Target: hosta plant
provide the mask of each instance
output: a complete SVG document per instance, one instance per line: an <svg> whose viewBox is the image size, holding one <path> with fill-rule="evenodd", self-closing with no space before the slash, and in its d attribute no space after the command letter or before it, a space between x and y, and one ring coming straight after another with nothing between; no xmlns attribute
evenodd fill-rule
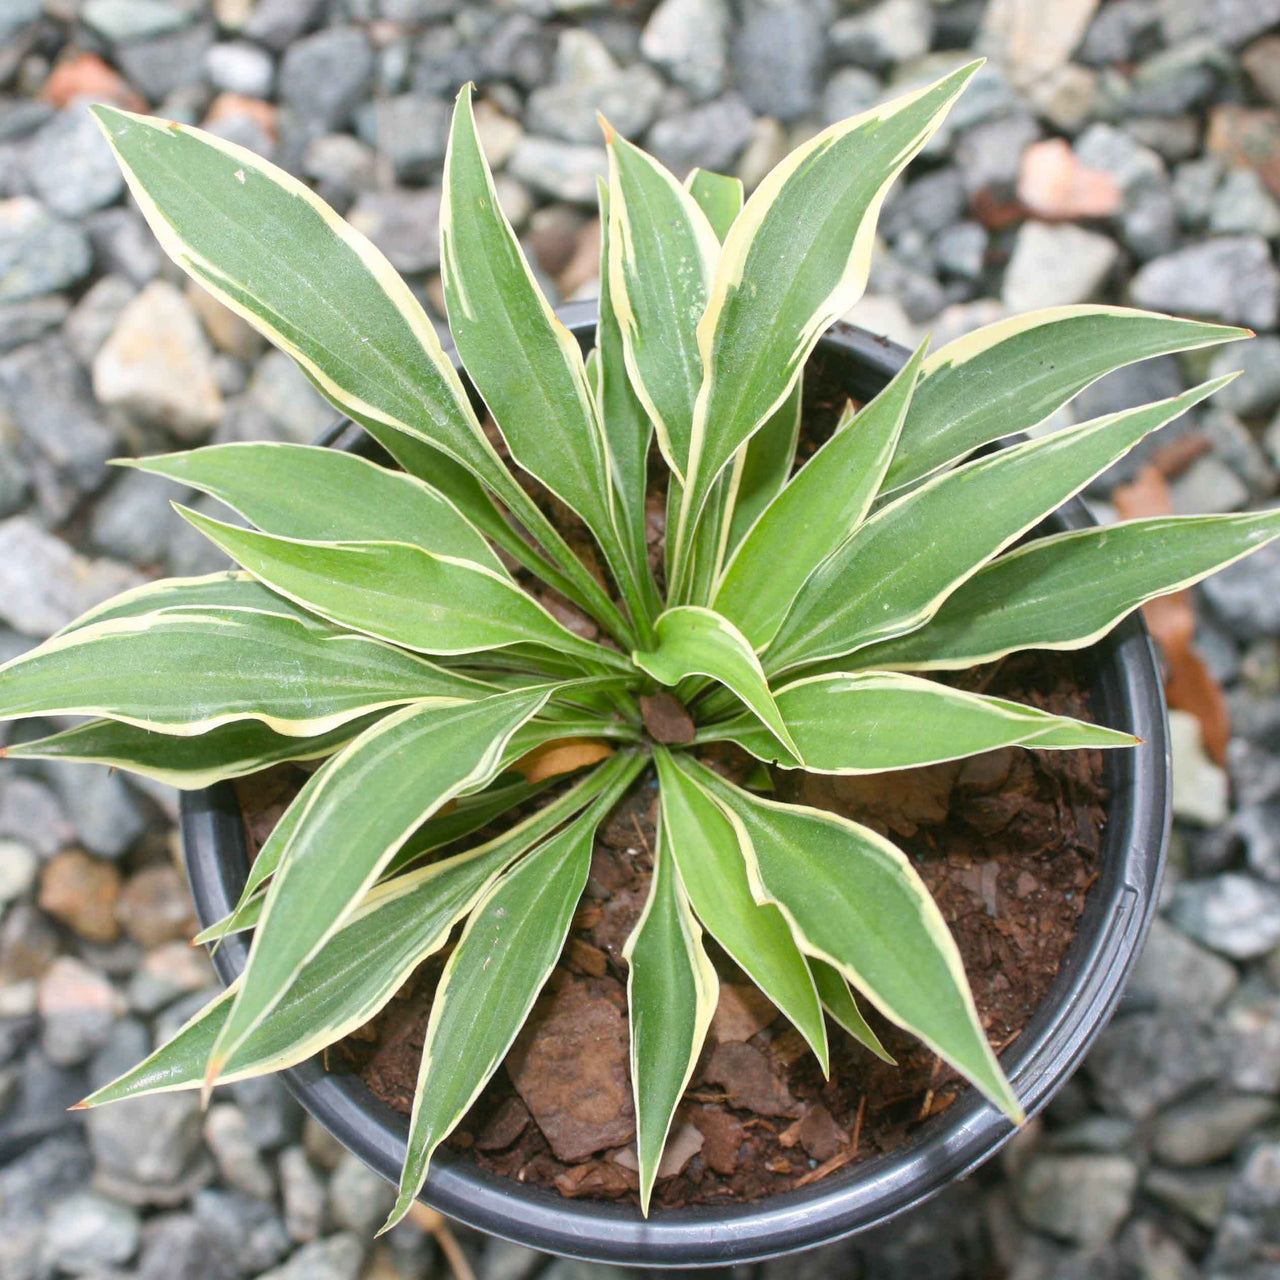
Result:
<svg viewBox="0 0 1280 1280"><path fill-rule="evenodd" d="M1243 331L1106 306L1067 307L1006 320L911 359L796 470L803 369L820 336L864 290L879 210L891 183L938 127L975 68L826 129L785 158L744 204L738 181L697 170L684 183L607 127L599 324L587 357L552 312L499 205L465 88L455 109L444 174L439 247L450 330L473 400L414 295L373 245L294 179L241 148L197 130L104 107L96 115L154 232L177 265L296 360L316 386L385 450L385 464L331 449L243 442L127 462L223 502L240 520L177 509L240 567L200 578L159 580L98 607L0 673L0 715L88 719L7 754L100 762L193 789L289 760L316 765L259 853L237 909L201 937L254 932L244 975L142 1064L90 1097L87 1106L160 1090L203 1088L294 1065L370 1020L427 956L453 943L430 1014L394 1223L412 1206L434 1153L500 1065L563 949L601 821L648 769L656 774L661 811L649 901L625 948L641 1204L647 1208L672 1115L693 1072L718 996L708 934L798 1029L825 1070L832 1023L883 1055L859 1001L920 1038L1015 1122L1022 1113L982 1030L953 939L909 860L885 838L841 815L773 799L764 767L741 786L708 765L706 744L733 742L768 766L842 775L901 769L1013 745L1043 750L1131 747L1133 737L931 679L1020 650L1084 648L1153 596L1185 587L1280 535L1280 512L1139 520L1023 542L1023 535L1152 432L1200 402L1224 382L988 451L983 446L1042 424L1090 382L1132 361L1247 337ZM659 455L666 508L665 563L651 571L645 502Z"/></svg>

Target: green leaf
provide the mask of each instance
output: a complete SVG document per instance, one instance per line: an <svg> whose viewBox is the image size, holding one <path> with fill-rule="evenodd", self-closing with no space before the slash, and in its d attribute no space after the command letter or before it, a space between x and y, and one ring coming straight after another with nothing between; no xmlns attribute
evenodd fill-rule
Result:
<svg viewBox="0 0 1280 1280"><path fill-rule="evenodd" d="M1188 587L1280 536L1280 511L1241 514L1159 517L1070 532L1033 541L994 560L952 594L925 628L859 651L854 665L924 670L972 667L1020 649L1078 649L1095 643L1130 613L1153 598Z"/></svg>
<svg viewBox="0 0 1280 1280"><path fill-rule="evenodd" d="M613 514L609 457L577 341L555 315L539 288L500 204L476 133L469 86L464 86L457 99L447 153L440 218L443 283L452 336L466 369L489 408L515 460L582 517L617 571L618 540Z"/></svg>
<svg viewBox="0 0 1280 1280"><path fill-rule="evenodd" d="M885 492L902 487L996 439L1035 428L1082 390L1107 373L1146 358L1251 337L1249 330L1207 324L1119 307L1086 304L1037 311L1013 317L979 329L948 344L929 358L902 433L901 446L885 478Z"/></svg>
<svg viewBox="0 0 1280 1280"><path fill-rule="evenodd" d="M289 618L324 631L332 630L328 623L274 592L242 570L225 570L197 577L160 579L118 594L80 616L53 637L57 639L92 623L166 612L202 613L210 610L239 609Z"/></svg>
<svg viewBox="0 0 1280 1280"><path fill-rule="evenodd" d="M637 620L643 644L652 639L651 622L662 609L662 601L649 568L647 530L648 457L654 428L630 381L626 366L622 335L609 281L610 238L609 189L603 180L597 180L601 227L600 294L595 347L587 363L610 457L619 532L644 598L643 620Z"/></svg>
<svg viewBox="0 0 1280 1280"><path fill-rule="evenodd" d="M740 451L740 461L737 465L737 486L732 509L727 547L730 552L737 547L760 516L786 485L795 463L802 417L803 375L781 406Z"/></svg>
<svg viewBox="0 0 1280 1280"><path fill-rule="evenodd" d="M318 388L349 416L372 419L420 437L446 452L503 493L512 480L484 435L456 373L419 302L379 251L297 179L246 149L203 131L98 105L92 110L114 151L137 202L162 247L182 269L299 363Z"/></svg>
<svg viewBox="0 0 1280 1280"><path fill-rule="evenodd" d="M738 831L756 898L776 903L788 919L803 950L833 966L885 1016L914 1035L979 1088L1007 1117L1020 1124L1023 1113L984 1035L957 948L927 888L901 851L875 832L827 811L783 804L750 795L685 756L680 765L718 801Z"/></svg>
<svg viewBox="0 0 1280 1280"><path fill-rule="evenodd" d="M648 1216L651 1194L674 1113L691 1078L718 1002L719 980L702 944L701 931L682 885L664 829L659 838L649 896L641 916L622 950L628 965L628 997L631 1075L636 1116L636 1140L642 1214Z"/></svg>
<svg viewBox="0 0 1280 1280"><path fill-rule="evenodd" d="M283 736L256 720L241 720L219 726L195 737L177 737L106 719L95 720L37 740L18 743L0 749L0 756L12 759L58 759L107 765L163 782L183 790L201 789L223 780L244 776L280 762L313 760L331 755L385 714L379 710L314 737Z"/></svg>
<svg viewBox="0 0 1280 1280"><path fill-rule="evenodd" d="M703 374L696 329L705 309L719 246L714 230L697 202L660 163L610 130L608 136L610 173L609 288L620 326L627 369L634 389L656 429L659 445L676 479L683 483L688 461L694 409Z"/></svg>
<svg viewBox="0 0 1280 1280"><path fill-rule="evenodd" d="M686 177L684 187L692 196L707 217L718 240L723 243L734 221L741 211L744 198L744 188L741 179L694 167Z"/></svg>
<svg viewBox="0 0 1280 1280"><path fill-rule="evenodd" d="M677 565L720 471L785 399L822 333L857 301L866 284L879 209L891 182L929 139L980 64L975 62L927 87L828 128L790 154L764 180L747 202L726 238L707 308L697 330L704 374L694 417L686 491L675 535Z"/></svg>
<svg viewBox="0 0 1280 1280"><path fill-rule="evenodd" d="M603 647L578 638L551 617L532 597L504 576L471 563L434 554L404 542L305 542L240 528L178 506L185 519L272 589L340 624L419 651L448 655L529 642L617 667L623 661Z"/></svg>
<svg viewBox="0 0 1280 1280"><path fill-rule="evenodd" d="M108 718L167 734L194 736L235 721L256 719L278 733L303 739L323 734L372 711L423 699L470 700L489 692L483 685L377 640L248 610L208 608L198 613L167 612L99 621L48 641L0 668L0 720L37 715L79 715Z"/></svg>
<svg viewBox="0 0 1280 1280"><path fill-rule="evenodd" d="M1177 397L1096 419L973 461L938 476L883 508L830 556L808 579L764 658L770 674L802 663L848 654L871 643L907 632L928 622L948 596L991 559L1121 457L1146 435L1180 415L1230 381L1231 377L1212 380Z"/></svg>
<svg viewBox="0 0 1280 1280"><path fill-rule="evenodd" d="M418 438L367 419L359 419L361 427L385 449L408 473L423 480L446 496L475 527L525 567L605 626L613 627L617 610L551 524L520 486L513 482L502 498L521 523L535 534L556 559L555 564L524 538L473 475L450 457Z"/></svg>
<svg viewBox="0 0 1280 1280"><path fill-rule="evenodd" d="M390 470L343 450L281 443L233 443L123 462L127 466L165 476L220 500L266 533L312 541L402 541L433 553L478 563L506 576L506 569L481 535L448 499L404 472Z"/></svg>
<svg viewBox="0 0 1280 1280"><path fill-rule="evenodd" d="M398 1199L382 1231L404 1218L425 1181L433 1152L464 1115L503 1060L561 952L579 898L587 879L595 830L645 763L643 756L628 757L612 785L577 819L528 855L480 900L449 960L433 1000L422 1057Z"/></svg>
<svg viewBox="0 0 1280 1280"><path fill-rule="evenodd" d="M925 348L923 344L895 377L857 416L842 418L835 433L772 501L744 539L725 572L715 598L716 609L732 620L758 649L772 641L798 593L820 564L855 532L868 512L895 450L916 382Z"/></svg>
<svg viewBox="0 0 1280 1280"><path fill-rule="evenodd" d="M540 709L549 694L545 691L502 694L461 706L414 705L392 714L365 732L329 762L296 823L271 884L249 955L241 992L210 1056L205 1081L212 1085L248 1034L276 1007L304 967L351 914L353 909L416 828L457 794L483 786L500 770L503 752L511 735Z"/></svg>
<svg viewBox="0 0 1280 1280"><path fill-rule="evenodd" d="M824 674L804 678L778 691L774 698L797 745L806 771L849 775L917 767L1014 745L1048 749L1101 749L1137 746L1138 740L1131 735L998 698L961 691L930 680L894 673L866 672L858 674ZM776 742L750 716L710 727L699 736L701 741L731 739L758 757L788 768L800 767L795 759L779 759Z"/></svg>
<svg viewBox="0 0 1280 1280"><path fill-rule="evenodd" d="M774 905L759 903L753 896L743 853L736 832L715 802L678 767L671 754L660 748L654 752L661 785L663 841L674 855L682 883L698 918L718 943L805 1037L826 1074L829 1070L829 1053L826 1029L812 975L786 920Z"/></svg>
<svg viewBox="0 0 1280 1280"><path fill-rule="evenodd" d="M674 686L689 676L704 675L718 680L732 690L761 720L794 756L800 755L770 692L763 670L749 642L733 624L707 608L685 606L669 610L660 616L656 624L659 648L649 653L637 652L632 655L635 664L666 686Z"/></svg>
<svg viewBox="0 0 1280 1280"><path fill-rule="evenodd" d="M824 1009L844 1030L876 1056L891 1065L896 1065L896 1061L887 1053L878 1037L867 1023L858 1007L847 980L837 969L815 957L810 957L808 963Z"/></svg>
<svg viewBox="0 0 1280 1280"><path fill-rule="evenodd" d="M298 1063L364 1024L382 1008L419 964L443 945L455 923L468 913L501 871L609 785L622 767L616 756L571 790L502 835L482 845L380 885L368 893L352 917L305 967L269 1018L259 1025L233 1054L220 1080L225 1083L280 1070ZM89 1107L141 1095L199 1087L207 1059L224 1026L240 987L239 980L189 1020L168 1043L80 1104Z"/></svg>

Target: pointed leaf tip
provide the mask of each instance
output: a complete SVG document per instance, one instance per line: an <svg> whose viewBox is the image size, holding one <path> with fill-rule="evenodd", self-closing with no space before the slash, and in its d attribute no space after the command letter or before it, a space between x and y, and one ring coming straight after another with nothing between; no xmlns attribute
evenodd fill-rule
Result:
<svg viewBox="0 0 1280 1280"><path fill-rule="evenodd" d="M613 127L601 111L597 111L596 116L597 120L602 132L606 146L612 146L617 135Z"/></svg>

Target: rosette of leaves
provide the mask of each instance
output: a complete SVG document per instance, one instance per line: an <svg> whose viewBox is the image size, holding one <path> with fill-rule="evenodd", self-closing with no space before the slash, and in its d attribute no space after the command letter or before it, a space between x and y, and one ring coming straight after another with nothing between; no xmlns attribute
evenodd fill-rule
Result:
<svg viewBox="0 0 1280 1280"><path fill-rule="evenodd" d="M709 934L829 1063L829 1020L883 1055L858 1002L914 1033L1015 1122L1021 1107L982 1031L955 944L915 869L886 838L837 814L783 802L708 767L704 744L732 741L770 767L842 774L902 769L1014 745L1043 750L1131 747L1131 736L931 680L1018 650L1087 647L1149 598L1185 587L1280 535L1280 512L1156 519L1023 540L1047 514L1223 382L990 451L981 447L1042 425L1086 385L1126 363L1248 336L1244 331L1100 305L1063 308L1005 320L910 361L796 469L803 368L821 334L861 296L885 193L942 122L977 64L821 132L786 158L744 204L738 181L697 170L684 183L608 128L599 325L587 357L550 309L501 210L465 88L458 98L445 165L439 247L451 335L476 397L465 387L417 299L375 247L298 182L240 147L191 128L100 106L95 113L155 234L178 266L297 361L315 385L390 455L382 465L342 451L285 444L227 444L127 462L221 501L239 521L177 509L240 566L226 573L154 582L98 607L0 673L0 716L88 718L8 755L94 761L193 788L290 760L316 765L259 853L237 909L201 938L253 930L245 973L148 1059L85 1103L237 1080L297 1064L371 1019L426 957L453 942L429 1018L394 1224L423 1187L432 1155L497 1070L562 951L587 875L595 830L629 787L657 784L661 812L649 899L625 949L641 1202L646 1211L671 1118L694 1069L718 997ZM665 563L652 572L645 531L648 478L659 456L665 480ZM540 750L583 768L537 782L515 767ZM545 604L552 592L591 624L569 630ZM688 711L646 721L638 705L657 698Z"/></svg>

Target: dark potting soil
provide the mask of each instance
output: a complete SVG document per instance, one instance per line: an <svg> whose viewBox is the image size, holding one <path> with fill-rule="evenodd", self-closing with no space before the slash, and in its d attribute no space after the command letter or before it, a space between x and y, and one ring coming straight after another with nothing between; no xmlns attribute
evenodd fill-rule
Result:
<svg viewBox="0 0 1280 1280"><path fill-rule="evenodd" d="M1056 976L1098 871L1106 797L1101 753L1004 750L960 762L855 778L775 773L777 795L834 810L889 835L910 856L938 903L957 941L989 1041L998 1052L1019 1036ZM722 981L721 1000L709 1038L674 1124L654 1198L656 1206L752 1200L817 1181L844 1166L902 1145L929 1118L949 1108L966 1085L929 1051L864 1005L864 1012L899 1065L883 1064L830 1022L832 1074L826 1081L803 1040L708 938ZM487 1170L572 1196L635 1200L636 1182L622 947L642 909L650 880L656 800L652 775L643 777L597 834L590 878L560 962L507 1059L448 1142ZM411 1108L431 998L448 953L447 949L425 962L380 1015L325 1055L329 1070L358 1073L372 1092L404 1114ZM1058 713L1091 718L1072 655L1028 654L966 673L958 683ZM306 775L287 765L240 784L254 852ZM739 779L749 765L735 747L717 752L717 766Z"/></svg>

